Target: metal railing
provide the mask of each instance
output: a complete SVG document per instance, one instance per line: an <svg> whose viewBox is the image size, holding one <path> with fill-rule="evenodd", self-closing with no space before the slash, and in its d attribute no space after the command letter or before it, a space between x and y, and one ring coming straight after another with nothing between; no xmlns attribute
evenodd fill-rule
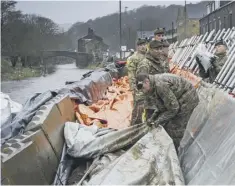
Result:
<svg viewBox="0 0 235 186"><path fill-rule="evenodd" d="M202 35L184 39L183 41L174 43L170 45L169 49L174 49L175 52L171 60L172 63L180 68L189 71L194 74L197 74L198 70L198 66L195 57L196 49L199 44L205 44L207 51L214 54L215 52L214 47L217 40L223 39L226 44L228 48L227 53L227 59L221 70L214 81L212 86L222 89L227 92L235 94L235 26L231 29L223 29L216 32L213 30Z"/></svg>

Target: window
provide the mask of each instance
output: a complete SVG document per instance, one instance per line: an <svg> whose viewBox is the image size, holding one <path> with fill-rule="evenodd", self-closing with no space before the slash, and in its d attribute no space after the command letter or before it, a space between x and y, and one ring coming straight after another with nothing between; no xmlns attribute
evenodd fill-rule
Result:
<svg viewBox="0 0 235 186"><path fill-rule="evenodd" d="M226 22L227 20L225 15L224 18L224 28L227 29L227 25Z"/></svg>
<svg viewBox="0 0 235 186"><path fill-rule="evenodd" d="M213 26L211 21L209 24L209 32L213 30Z"/></svg>
<svg viewBox="0 0 235 186"><path fill-rule="evenodd" d="M216 31L217 31L216 23L216 19L214 19L214 26L213 26Z"/></svg>
<svg viewBox="0 0 235 186"><path fill-rule="evenodd" d="M232 27L232 13L230 13L229 18L229 25L231 29Z"/></svg>

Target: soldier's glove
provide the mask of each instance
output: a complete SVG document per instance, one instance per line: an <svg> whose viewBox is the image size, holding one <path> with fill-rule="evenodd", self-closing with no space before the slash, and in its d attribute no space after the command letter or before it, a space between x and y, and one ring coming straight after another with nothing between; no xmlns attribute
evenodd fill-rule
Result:
<svg viewBox="0 0 235 186"><path fill-rule="evenodd" d="M201 60L197 57L196 56L196 61L198 65L199 69L199 70L204 71L205 71L203 65L201 64Z"/></svg>
<svg viewBox="0 0 235 186"><path fill-rule="evenodd" d="M196 56L196 61L198 65L201 64L201 60L197 57Z"/></svg>
<svg viewBox="0 0 235 186"><path fill-rule="evenodd" d="M213 66L216 60L216 57L212 57L210 58L210 62Z"/></svg>
<svg viewBox="0 0 235 186"><path fill-rule="evenodd" d="M152 126L154 123L152 119L151 118L147 120L147 124L148 126Z"/></svg>
<svg viewBox="0 0 235 186"><path fill-rule="evenodd" d="M154 125L154 121L155 117L159 114L159 110L157 109L155 109L152 115L147 121L147 125L151 126Z"/></svg>

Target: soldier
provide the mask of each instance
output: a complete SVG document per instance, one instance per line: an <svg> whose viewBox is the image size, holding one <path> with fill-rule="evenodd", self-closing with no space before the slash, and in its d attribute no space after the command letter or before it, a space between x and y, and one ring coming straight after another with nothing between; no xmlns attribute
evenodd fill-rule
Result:
<svg viewBox="0 0 235 186"><path fill-rule="evenodd" d="M202 63L198 57L196 57L196 59L199 69L199 74L206 82L213 83L216 77L222 68L227 59L227 57L226 53L227 47L223 40L221 40L215 43L215 45L216 52L215 53L216 58L211 58L210 63L211 61L211 65L207 72L204 69L202 65Z"/></svg>
<svg viewBox="0 0 235 186"><path fill-rule="evenodd" d="M165 28L157 28L154 32L154 37L156 41L158 41L162 42L163 46L163 51L167 54L168 54L168 50L169 44L167 40L165 38Z"/></svg>
<svg viewBox="0 0 235 186"><path fill-rule="evenodd" d="M147 123L156 125L154 126L162 125L173 140L176 148L177 149L184 134L185 129L188 121L194 109L198 105L199 99L196 90L190 82L182 77L175 75L167 73L154 75L150 75L142 73L137 75L136 85L138 90L140 90L144 93L145 103L145 109L149 109L154 110L152 116L148 119Z"/></svg>
<svg viewBox="0 0 235 186"><path fill-rule="evenodd" d="M127 65L129 81L131 90L135 91L134 90L136 89L135 85L136 77L137 66L138 66L140 61L141 61L145 58L146 50L146 40L144 39L139 39L137 42L137 49L135 53L127 59Z"/></svg>
<svg viewBox="0 0 235 186"><path fill-rule="evenodd" d="M162 50L163 45L160 41L154 40L149 43L149 48L148 52L147 52L144 60L142 60L138 66L137 73L143 73L154 74L165 73L169 72L169 64L167 60L167 56Z"/></svg>
<svg viewBox="0 0 235 186"><path fill-rule="evenodd" d="M138 93L136 87L136 75L138 66L141 60L142 61L145 57L147 45L146 47L146 40L144 39L139 39L137 42L137 49L135 53L130 57L127 59L127 63L128 75L129 79L130 87L133 92L134 105L133 106L134 108L132 112L132 118L131 125L137 124L137 123L141 122L141 114L143 109L141 107L142 101L141 94Z"/></svg>

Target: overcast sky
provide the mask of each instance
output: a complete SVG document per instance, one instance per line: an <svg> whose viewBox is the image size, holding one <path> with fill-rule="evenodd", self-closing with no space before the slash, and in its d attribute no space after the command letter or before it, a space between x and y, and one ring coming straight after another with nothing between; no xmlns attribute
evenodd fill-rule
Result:
<svg viewBox="0 0 235 186"><path fill-rule="evenodd" d="M21 10L24 13L32 13L41 15L49 18L56 22L56 23L61 24L69 23L71 24L80 21L84 22L90 19L94 19L94 18L103 16L119 11L119 1L110 0L108 1L18 1L16 8ZM185 1L160 1L154 0L156 1L122 1L122 8L124 12L124 7L128 7L128 11L139 7L145 4L148 5L155 5L153 6L162 5L179 4L183 5ZM199 1L196 0L186 1L194 3Z"/></svg>

